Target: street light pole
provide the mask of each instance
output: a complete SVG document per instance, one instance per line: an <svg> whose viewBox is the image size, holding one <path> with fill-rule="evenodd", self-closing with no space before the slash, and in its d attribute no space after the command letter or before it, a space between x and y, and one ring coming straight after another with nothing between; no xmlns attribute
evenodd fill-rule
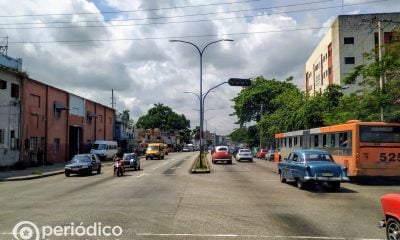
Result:
<svg viewBox="0 0 400 240"><path fill-rule="evenodd" d="M203 114L204 116L203 110L204 112L203 105L203 101L202 82L202 74L203 58L203 54L206 48L212 44L217 43L223 41L234 41L230 39L222 39L208 43L202 50L198 46L191 42L180 40L168 40L171 42L180 42L192 45L198 51L200 58L200 91L199 95L200 109L200 167L202 167L202 163L203 143Z"/></svg>

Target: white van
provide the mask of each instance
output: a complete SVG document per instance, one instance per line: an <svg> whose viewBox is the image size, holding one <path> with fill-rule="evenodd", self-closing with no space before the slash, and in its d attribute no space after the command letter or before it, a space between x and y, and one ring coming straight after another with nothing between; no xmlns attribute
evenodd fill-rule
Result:
<svg viewBox="0 0 400 240"><path fill-rule="evenodd" d="M93 145L91 151L90 149L90 153L98 155L100 159L112 159L117 152L118 148L117 143L116 141L96 140Z"/></svg>

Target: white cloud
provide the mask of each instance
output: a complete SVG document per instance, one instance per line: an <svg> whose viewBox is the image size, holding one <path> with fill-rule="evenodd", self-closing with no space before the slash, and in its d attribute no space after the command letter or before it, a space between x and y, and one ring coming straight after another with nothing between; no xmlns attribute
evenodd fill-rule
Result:
<svg viewBox="0 0 400 240"><path fill-rule="evenodd" d="M169 42L169 37L192 42L202 48L208 43L223 38L234 39L234 42L222 42L211 45L206 50L203 57L203 92L232 77L252 77L261 76L282 80L294 75L296 83L301 84L304 63L320 39L322 31L316 30L289 31L288 30L314 28L320 26L329 26L337 14L390 10L395 11L400 9L395 0L375 4L348 6L343 9L328 9L323 11L303 12L292 14L283 12L299 8L286 8L247 12L225 12L230 11L293 4L293 1L266 1L262 3L247 3L178 8L182 6L209 4L206 2L194 0L190 1L120 0L95 0L91 1L79 0L25 0L24 2L0 0L1 6L0 16L58 13L65 15L50 15L0 18L0 23L32 22L39 23L74 21L73 26L82 25L87 27L74 28L34 28L45 25L6 25L0 26L0 36L9 36L9 56L23 58L23 66L34 79L45 82L107 105L111 104L111 89L114 89L118 110L130 110L132 119L136 120L156 103L162 103L169 106L178 113L183 114L192 121L192 127L199 124L198 106L199 102L196 96L184 92L199 93L199 54L193 46L186 44ZM231 99L241 90L224 84L206 97L206 108L215 110L205 112L208 128L220 134L230 133L235 127L236 118L228 115L233 112ZM218 14L170 18L177 16L209 13L218 11ZM64 40L72 41L93 40L104 40L96 41L68 43ZM3 29L6 27L27 27L31 29ZM16 44L12 42L47 42L39 44L30 43ZM67 14L83 12L94 14L74 15ZM171 21L182 23L164 24L157 24ZM51 26L65 26L65 24L52 24ZM352 5L355 1L344 1ZM115 12L98 14L102 11Z"/></svg>

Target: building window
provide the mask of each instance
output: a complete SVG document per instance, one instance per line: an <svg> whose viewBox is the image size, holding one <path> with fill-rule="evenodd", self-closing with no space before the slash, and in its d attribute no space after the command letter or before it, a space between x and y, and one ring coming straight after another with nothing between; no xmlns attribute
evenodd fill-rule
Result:
<svg viewBox="0 0 400 240"><path fill-rule="evenodd" d="M345 64L355 64L355 57L345 57Z"/></svg>
<svg viewBox="0 0 400 240"><path fill-rule="evenodd" d="M14 98L19 98L19 85L17 84L12 83L11 86L11 97Z"/></svg>
<svg viewBox="0 0 400 240"><path fill-rule="evenodd" d="M345 37L344 40L344 44L354 44L354 37Z"/></svg>
<svg viewBox="0 0 400 240"><path fill-rule="evenodd" d="M4 144L4 141L5 129L0 129L0 144Z"/></svg>
<svg viewBox="0 0 400 240"><path fill-rule="evenodd" d="M59 138L55 138L54 140L53 147L53 151L54 153L58 153L60 150L60 140Z"/></svg>
<svg viewBox="0 0 400 240"><path fill-rule="evenodd" d="M31 137L30 140L30 149L31 151L35 151L37 150L38 142L38 138L36 137Z"/></svg>
<svg viewBox="0 0 400 240"><path fill-rule="evenodd" d="M7 87L7 82L3 80L0 80L0 89L6 89Z"/></svg>

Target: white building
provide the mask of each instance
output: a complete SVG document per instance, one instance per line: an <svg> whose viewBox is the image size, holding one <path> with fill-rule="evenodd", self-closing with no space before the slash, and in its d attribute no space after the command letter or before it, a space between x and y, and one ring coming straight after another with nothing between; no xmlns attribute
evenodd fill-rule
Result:
<svg viewBox="0 0 400 240"><path fill-rule="evenodd" d="M21 74L22 63L22 59L14 59L0 53L0 167L11 166L18 162L20 154L19 148L21 128L21 106L20 108L21 100L21 86L22 72Z"/></svg>
<svg viewBox="0 0 400 240"><path fill-rule="evenodd" d="M400 23L400 13L382 13L378 14L342 15L337 17L320 42L306 62L304 73L304 82L305 90L308 95L314 95L319 92L323 92L329 84L345 85L340 81L355 69L352 68L367 62L363 54L369 52L377 47L379 42L378 34L379 30L377 22L381 22L381 26L384 38L384 42L387 43L391 41L393 29ZM343 92L353 92L359 88L358 82L347 87Z"/></svg>

